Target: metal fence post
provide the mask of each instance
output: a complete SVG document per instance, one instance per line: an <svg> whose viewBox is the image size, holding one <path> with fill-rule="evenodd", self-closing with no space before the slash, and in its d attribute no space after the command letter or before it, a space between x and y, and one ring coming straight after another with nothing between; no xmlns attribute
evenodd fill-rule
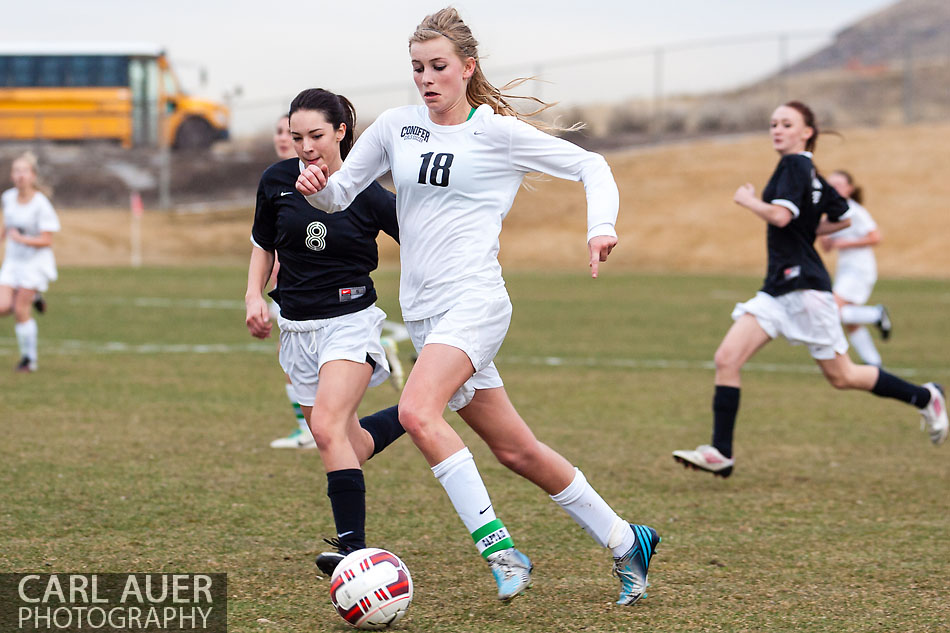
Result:
<svg viewBox="0 0 950 633"><path fill-rule="evenodd" d="M663 110L664 49L658 46L654 51L653 55L654 59L654 80L653 135L655 139L659 139L663 132L664 115Z"/></svg>
<svg viewBox="0 0 950 633"><path fill-rule="evenodd" d="M778 93L778 103L784 103L788 97L788 87L787 83L788 69L788 53L789 33L780 33L778 36L778 71L776 74L776 78Z"/></svg>

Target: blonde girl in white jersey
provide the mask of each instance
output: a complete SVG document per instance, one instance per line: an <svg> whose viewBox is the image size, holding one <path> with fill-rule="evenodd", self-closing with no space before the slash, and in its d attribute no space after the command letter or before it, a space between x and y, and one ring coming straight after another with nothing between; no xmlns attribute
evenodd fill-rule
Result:
<svg viewBox="0 0 950 633"><path fill-rule="evenodd" d="M37 160L29 151L12 161L11 176L14 187L2 193L3 221L2 235L5 239L5 252L0 274L0 316L13 313L16 324L15 331L21 358L15 371L27 373L36 371L38 327L30 312L37 294L47 291L49 282L58 278L52 247L52 235L60 230L59 220L48 198L37 187Z"/></svg>
<svg viewBox="0 0 950 633"><path fill-rule="evenodd" d="M414 81L425 104L387 110L361 135L340 170L328 178L327 171L315 168L303 171L296 187L315 206L330 212L342 211L361 190L389 170L396 186L402 265L400 296L403 317L419 355L399 402L399 420L424 455L494 574L502 601L518 595L529 585L532 563L516 549L506 528L497 517L470 452L441 414L448 404L489 446L501 463L539 486L615 558L614 572L621 578L620 604L634 604L645 591L649 561L660 538L651 527L627 524L594 490L581 472L551 448L538 441L509 400L493 360L505 337L512 309L497 260L501 224L526 173L536 171L584 183L588 204L588 245L592 277L618 241L614 227L620 197L605 159L543 132L522 120L481 73L476 41L454 8L447 8L425 18L409 40Z"/></svg>
<svg viewBox="0 0 950 633"><path fill-rule="evenodd" d="M848 203L849 209L847 216L851 219L851 226L819 239L820 244L825 251L838 250L838 255L833 290L835 300L839 307L842 323L852 344L865 364L881 366L882 360L869 331L864 325L876 325L885 341L889 338L891 331L891 320L884 305L866 305L877 279L877 266L873 250L881 241L881 232L870 214L862 205L863 192L855 183L851 174L843 169L829 173L827 180Z"/></svg>

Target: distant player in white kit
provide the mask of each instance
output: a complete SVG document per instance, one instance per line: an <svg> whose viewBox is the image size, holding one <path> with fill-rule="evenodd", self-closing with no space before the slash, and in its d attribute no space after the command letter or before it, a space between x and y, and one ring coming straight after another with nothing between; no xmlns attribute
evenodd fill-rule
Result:
<svg viewBox="0 0 950 633"><path fill-rule="evenodd" d="M16 322L15 331L21 357L15 371L27 373L38 369L38 327L30 312L37 294L46 291L50 282L57 279L57 270L52 249L53 234L60 230L60 223L51 202L37 187L37 162L34 154L27 152L13 161L11 175L14 187L2 193L3 223L3 235L6 239L4 260L0 272L0 315L13 313Z"/></svg>
<svg viewBox="0 0 950 633"><path fill-rule="evenodd" d="M448 8L426 17L409 40L414 81L425 105L396 108L384 112L359 138L339 171L329 176L326 170L310 166L299 175L297 188L316 207L332 213L343 211L372 180L391 170L395 187L401 249L400 301L404 320L419 355L399 402L399 420L427 460L494 575L500 600L509 600L530 586L532 562L514 547L512 539L494 509L470 451L442 415L447 404L487 443L500 462L540 487L601 545L612 552L621 586L619 604L633 604L645 594L649 561L660 539L651 527L627 524L597 493L577 468L537 438L511 404L493 360L503 342L513 313L497 258L501 226L526 173L537 171L583 183L587 194L588 218L587 242L593 278L617 241L614 227L620 198L609 167L602 157L539 130L521 118L481 71L475 38L454 9Z"/></svg>
<svg viewBox="0 0 950 633"><path fill-rule="evenodd" d="M838 250L838 254L833 291L849 340L865 364L881 366L882 360L869 331L864 325L876 325L885 341L889 338L891 331L891 320L884 305L866 306L877 279L877 267L873 248L881 242L881 233L869 212L862 205L862 191L855 183L851 174L843 170L836 170L827 176L827 181L848 202L849 210L845 216L851 220L851 226L818 239L824 251Z"/></svg>

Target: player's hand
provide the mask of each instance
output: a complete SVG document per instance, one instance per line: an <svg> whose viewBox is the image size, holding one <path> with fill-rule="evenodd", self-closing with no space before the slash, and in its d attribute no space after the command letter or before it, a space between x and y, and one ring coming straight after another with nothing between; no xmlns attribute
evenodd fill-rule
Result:
<svg viewBox="0 0 950 633"><path fill-rule="evenodd" d="M257 338L264 339L269 337L271 332L272 326L270 319L269 311L265 301L261 297L246 299L246 325L251 335Z"/></svg>
<svg viewBox="0 0 950 633"><path fill-rule="evenodd" d="M329 175L329 171L327 165L309 165L300 174L297 179L296 188L302 195L311 195L320 191L326 186Z"/></svg>
<svg viewBox="0 0 950 633"><path fill-rule="evenodd" d="M820 236L819 239L819 243L821 247L825 252L829 252L835 248L835 239L828 236Z"/></svg>
<svg viewBox="0 0 950 633"><path fill-rule="evenodd" d="M618 242L618 238L610 236L594 236L588 243L590 258L589 264L591 271L592 278L598 278L599 263L606 261L609 254Z"/></svg>
<svg viewBox="0 0 950 633"><path fill-rule="evenodd" d="M23 236L20 230L16 228L10 228L8 231L9 236L12 241L19 243L23 242Z"/></svg>
<svg viewBox="0 0 950 633"><path fill-rule="evenodd" d="M734 195L734 200L737 204L745 206L749 201L755 199L755 187L751 183L747 183L738 187Z"/></svg>

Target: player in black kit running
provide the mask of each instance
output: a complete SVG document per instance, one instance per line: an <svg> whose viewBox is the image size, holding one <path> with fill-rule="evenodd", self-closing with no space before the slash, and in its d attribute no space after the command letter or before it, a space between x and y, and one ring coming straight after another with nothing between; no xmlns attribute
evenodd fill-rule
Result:
<svg viewBox="0 0 950 633"><path fill-rule="evenodd" d="M806 344L827 380L837 389L861 389L880 396L897 399L917 407L934 445L944 442L949 430L943 389L937 384L913 385L875 366L853 364L846 352L848 345L843 333L829 276L813 245L817 235L826 235L849 225L850 220L842 219L849 206L817 173L811 159L819 132L812 111L804 103L793 101L776 108L770 122L772 145L782 158L759 200L751 184L740 185L733 200L767 222L768 271L762 288L753 299L737 305L732 315L734 322L715 354L715 392L713 400L714 427L711 445L703 445L694 450L675 450L672 457L687 466L728 478L734 467L732 443L740 396L740 370L747 361L770 340L780 335L794 344Z"/></svg>
<svg viewBox="0 0 950 633"><path fill-rule="evenodd" d="M398 241L394 195L375 182L357 196L347 213L331 215L312 207L294 187L299 173L308 165L324 165L332 172L338 170L354 141L355 110L346 98L318 88L302 91L290 105L290 127L297 156L274 164L261 177L252 232L252 248L246 297L246 325L254 337L267 338L272 328L268 307L262 295L278 253L280 264L277 287L270 293L280 307L280 364L290 378L327 472L328 491L337 531L337 539L329 541L338 551L321 553L316 563L328 576L345 553L365 547L365 487L361 464L403 434L395 406L359 420L356 412L366 388L386 381L390 371L379 337L386 314L375 305L376 294L370 274L378 265L377 235L382 230Z"/></svg>

